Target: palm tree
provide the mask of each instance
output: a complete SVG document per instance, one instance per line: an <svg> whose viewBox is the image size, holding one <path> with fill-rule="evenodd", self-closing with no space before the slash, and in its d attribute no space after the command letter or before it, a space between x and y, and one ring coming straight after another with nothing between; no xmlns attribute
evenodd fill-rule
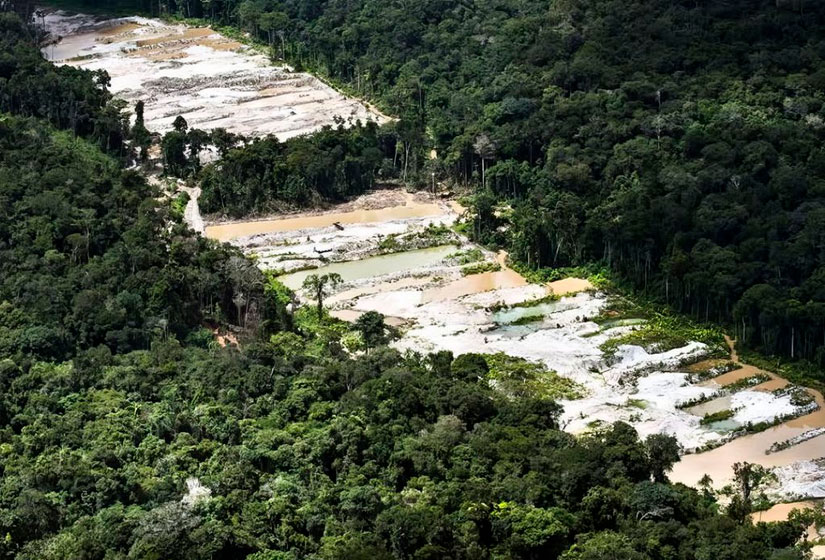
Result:
<svg viewBox="0 0 825 560"><path fill-rule="evenodd" d="M303 283L303 288L313 293L316 301L318 317L321 318L323 313L323 299L327 294L328 288L334 288L343 282L342 277L336 273L330 273L319 276L314 274L307 277Z"/></svg>

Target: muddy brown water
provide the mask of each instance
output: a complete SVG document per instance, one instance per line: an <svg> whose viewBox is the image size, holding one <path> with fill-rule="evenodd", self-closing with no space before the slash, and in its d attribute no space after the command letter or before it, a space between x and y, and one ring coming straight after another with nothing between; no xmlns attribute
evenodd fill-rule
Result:
<svg viewBox="0 0 825 560"><path fill-rule="evenodd" d="M465 276L446 285L425 291L422 297L424 303L457 299L464 296L500 289L520 287L528 284L526 279L507 265L508 255L505 251L500 251L495 258L502 270ZM571 277L546 284L548 294L553 294L561 296L572 295L579 292L593 289L593 285L585 279Z"/></svg>
<svg viewBox="0 0 825 560"><path fill-rule="evenodd" d="M437 203L423 203L410 200L406 204L382 209L368 209L312 215L278 218L267 220L238 222L212 225L206 227L206 236L219 241L225 241L259 234L321 228L332 226L337 223L341 225L367 223L375 223L401 219L422 218L441 215L444 211Z"/></svg>
<svg viewBox="0 0 825 560"><path fill-rule="evenodd" d="M808 500L803 501L776 504L767 510L751 513L751 519L754 523L763 522L774 522L787 520L790 513L794 510L805 510L817 508L822 508L823 504L822 501Z"/></svg>
<svg viewBox="0 0 825 560"><path fill-rule="evenodd" d="M715 486L719 487L732 478L732 465L737 462L747 461L769 467L785 466L798 461L817 459L825 456L825 434L772 454L766 456L765 451L772 445L800 435L812 429L825 426L825 400L820 392L807 388L819 406L818 410L760 432L740 437L712 450L701 453L686 455L675 465L670 477L672 481L695 486L705 473L713 479ZM787 385L788 381L773 373L743 363L743 368L722 375L703 384L711 387L713 383L724 386L759 373L763 373L771 377L770 381L756 387L762 390L770 390L774 387ZM738 356L733 348L733 341L726 337L731 350L731 361L739 362Z"/></svg>
<svg viewBox="0 0 825 560"><path fill-rule="evenodd" d="M465 276L443 286L426 290L422 297L422 302L427 303L431 302L453 300L464 296L498 289L518 287L527 285L527 281L519 274L507 266L507 252L501 251L496 255L496 260L501 267L499 271L482 273Z"/></svg>

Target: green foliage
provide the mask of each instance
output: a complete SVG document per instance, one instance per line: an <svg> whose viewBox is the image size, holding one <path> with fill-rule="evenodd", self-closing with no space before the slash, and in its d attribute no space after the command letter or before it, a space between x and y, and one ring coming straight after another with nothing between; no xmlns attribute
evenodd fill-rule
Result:
<svg viewBox="0 0 825 560"><path fill-rule="evenodd" d="M458 264L463 265L475 263L484 259L484 255L481 249L476 247L469 249L460 251L451 254L446 257L449 259L455 260Z"/></svg>
<svg viewBox="0 0 825 560"><path fill-rule="evenodd" d="M548 369L541 364L501 353L484 356L489 368L488 377L496 388L509 395L516 396L534 395L538 397L553 399L574 399L583 397L583 390L574 382Z"/></svg>
<svg viewBox="0 0 825 560"><path fill-rule="evenodd" d="M722 330L716 326L699 325L681 316L669 314L655 313L652 317L628 333L610 339L601 345L602 351L609 355L615 352L619 345L635 345L643 347L647 352L663 352L686 345L693 340L704 343L717 352L721 352L725 348Z"/></svg>
<svg viewBox="0 0 825 560"><path fill-rule="evenodd" d="M0 536L0 558L26 560L200 559L323 560L525 559L744 558L762 560L798 555L792 548L806 526L798 521L756 526L744 523L764 471L738 466L741 494L733 499L727 517L718 515L711 496L659 482L674 461L675 440L662 435L640 442L633 427L618 423L578 440L558 429L559 406L548 396L569 394L575 389L540 366L501 356L400 353L382 346L354 359L339 348L350 327L307 307L291 312L292 294L235 251L193 236L142 179L102 154L96 146L32 120L5 116L0 122ZM404 76L407 106L437 103L414 86L415 69L391 63L394 57L414 57L426 18L488 17L486 6L478 11L425 3L374 3L397 17L369 18L395 36L387 69L370 69ZM283 18L262 19L256 14L302 14L318 26L290 25L289 33L320 33L340 19L320 17L327 4L287 3L274 7L251 1L208 4L162 0L165 11L227 19L240 17L256 36L283 24ZM248 339L237 349L205 344L205 323L222 319L247 328ZM78 106L74 91L55 88L46 69L30 82L52 97L52 109ZM359 37L335 32L332 46L305 53L316 64L332 63L323 52L346 52ZM483 112L499 120L522 115L529 105L514 99ZM582 61L573 68L577 80L597 82L599 67ZM511 49L533 61L542 53L501 40L502 57ZM516 182L490 170L488 182L509 187ZM79 90L96 90L88 74L78 72ZM14 66L20 45L4 59L0 72ZM489 386L488 378L515 388L508 393ZM479 156L492 159L492 140L480 149ZM415 131L402 128L407 147L417 138ZM573 167L562 174L570 182L581 176ZM478 38L471 39L468 60L479 50ZM336 55L335 73L351 67ZM356 3L340 17L357 16ZM515 40L521 36L508 26L506 37ZM552 35L540 43L554 49Z"/></svg>
<svg viewBox="0 0 825 560"><path fill-rule="evenodd" d="M91 72L67 65L55 66L45 60L32 42L34 32L26 26L18 15L8 10L14 5L5 5L0 15L0 86L2 90L0 97L0 112L44 119L52 126L89 140L108 153L125 157L127 153L124 140L128 133L128 116L124 113L125 103L113 99L107 88L110 80L108 74L101 70ZM18 11L30 17L33 6L20 3Z"/></svg>
<svg viewBox="0 0 825 560"><path fill-rule="evenodd" d="M383 158L380 148L378 128L373 122L348 127L341 124L335 128L328 126L311 135L300 136L281 142L275 137L254 140L242 139L242 146L228 148L220 161L206 166L200 175L203 192L200 201L203 212L242 216L252 212L261 213L306 206L323 201L340 201L363 192L374 186L376 173ZM171 171L179 173L180 164ZM169 132L168 136L184 133Z"/></svg>
<svg viewBox="0 0 825 560"><path fill-rule="evenodd" d="M378 249L381 254L386 254L454 244L459 244L461 240L449 227L439 224L428 224L424 229L399 235L395 234L391 234L381 239L378 244Z"/></svg>
<svg viewBox="0 0 825 560"><path fill-rule="evenodd" d="M461 268L461 272L462 276L466 276L484 273L487 272L495 272L501 270L501 266L498 262L490 261L483 261L478 263L470 264Z"/></svg>
<svg viewBox="0 0 825 560"><path fill-rule="evenodd" d="M541 314L537 314L533 315L524 315L507 324L515 326L530 324L543 321L545 317Z"/></svg>
<svg viewBox="0 0 825 560"><path fill-rule="evenodd" d="M735 415L735 411L727 409L726 410L718 411L713 413L707 414L700 420L700 425L708 425L712 424L716 422L727 420L731 418Z"/></svg>
<svg viewBox="0 0 825 560"><path fill-rule="evenodd" d="M373 311L368 311L360 316L354 323L354 327L360 334L364 345L367 351L378 346L386 344L388 340L383 314Z"/></svg>
<svg viewBox="0 0 825 560"><path fill-rule="evenodd" d="M315 299L317 310L317 315L320 321L324 316L323 299L328 295L329 291L340 285L343 281L342 277L336 273L329 273L321 275L313 274L304 279L302 287L313 295Z"/></svg>
<svg viewBox="0 0 825 560"><path fill-rule="evenodd" d="M187 192L179 192L178 195L172 198L170 203L172 212L178 219L182 220L184 216L185 210L190 198Z"/></svg>

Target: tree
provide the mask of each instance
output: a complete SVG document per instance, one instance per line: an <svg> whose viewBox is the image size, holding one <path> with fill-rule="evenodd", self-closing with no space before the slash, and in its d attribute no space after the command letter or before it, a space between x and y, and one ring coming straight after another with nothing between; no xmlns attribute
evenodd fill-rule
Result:
<svg viewBox="0 0 825 560"><path fill-rule="evenodd" d="M387 343L387 337L385 333L386 328L383 314L373 311L368 311L361 315L355 322L354 326L361 334L367 352L373 348Z"/></svg>
<svg viewBox="0 0 825 560"><path fill-rule="evenodd" d="M173 129L178 132L186 132L188 128L188 124L184 117L179 115L173 120Z"/></svg>
<svg viewBox="0 0 825 560"><path fill-rule="evenodd" d="M769 470L760 465L747 462L738 462L733 465L734 477L733 484L737 493L734 495L728 508L728 515L741 523L745 522L753 509L753 493L765 482L772 476Z"/></svg>
<svg viewBox="0 0 825 560"><path fill-rule="evenodd" d="M667 481L667 474L679 459L679 455L680 447L677 440L672 436L661 434L651 434L645 440L645 447L648 463L652 477L655 482L663 483Z"/></svg>
<svg viewBox="0 0 825 560"><path fill-rule="evenodd" d="M186 155L187 143L187 136L185 132L174 130L165 134L161 143L161 152L163 157L164 169L168 175L177 176L184 176L188 167L188 160Z"/></svg>
<svg viewBox="0 0 825 560"><path fill-rule="evenodd" d="M303 283L303 288L311 292L315 298L317 309L317 315L320 320L323 316L323 298L327 295L328 290L336 287L344 281L338 273L329 273L320 276L315 274L308 276Z"/></svg>
<svg viewBox="0 0 825 560"><path fill-rule="evenodd" d="M485 132L477 136L473 144L473 148L475 152L481 159L481 173L482 175L481 188L486 190L486 160L494 158L497 148L495 144Z"/></svg>
<svg viewBox="0 0 825 560"><path fill-rule="evenodd" d="M273 48L274 38L277 34L281 40L281 58L285 58L285 30L289 23L289 18L286 13L279 11L275 12L266 12L262 14L259 19L259 25L261 30L267 32L270 50Z"/></svg>
<svg viewBox="0 0 825 560"><path fill-rule="evenodd" d="M131 134L135 147L138 148L138 156L141 161L145 161L147 157L149 147L151 143L151 136L144 123L144 102L141 100L136 103L135 110L135 123L131 130Z"/></svg>

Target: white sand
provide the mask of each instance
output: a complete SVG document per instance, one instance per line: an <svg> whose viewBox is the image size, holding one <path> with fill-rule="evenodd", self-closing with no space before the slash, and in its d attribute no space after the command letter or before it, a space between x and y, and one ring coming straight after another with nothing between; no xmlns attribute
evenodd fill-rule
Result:
<svg viewBox="0 0 825 560"><path fill-rule="evenodd" d="M145 122L150 130L163 133L171 129L173 120L179 115L184 116L190 126L207 130L222 127L233 132L256 136L272 134L284 139L314 131L326 125L334 125L336 116L352 123L356 120L385 122L387 118L358 101L344 96L312 76L272 65L268 59L249 48L237 45L215 32L205 31L197 36L187 36L187 26L167 24L162 21L136 17L103 20L87 15L72 15L56 10L45 17L46 28L61 41L42 49L46 57L58 64L66 64L91 70L106 70L111 78L110 90L117 96L131 103L141 100L145 101ZM156 38L159 44L140 44Z"/></svg>

